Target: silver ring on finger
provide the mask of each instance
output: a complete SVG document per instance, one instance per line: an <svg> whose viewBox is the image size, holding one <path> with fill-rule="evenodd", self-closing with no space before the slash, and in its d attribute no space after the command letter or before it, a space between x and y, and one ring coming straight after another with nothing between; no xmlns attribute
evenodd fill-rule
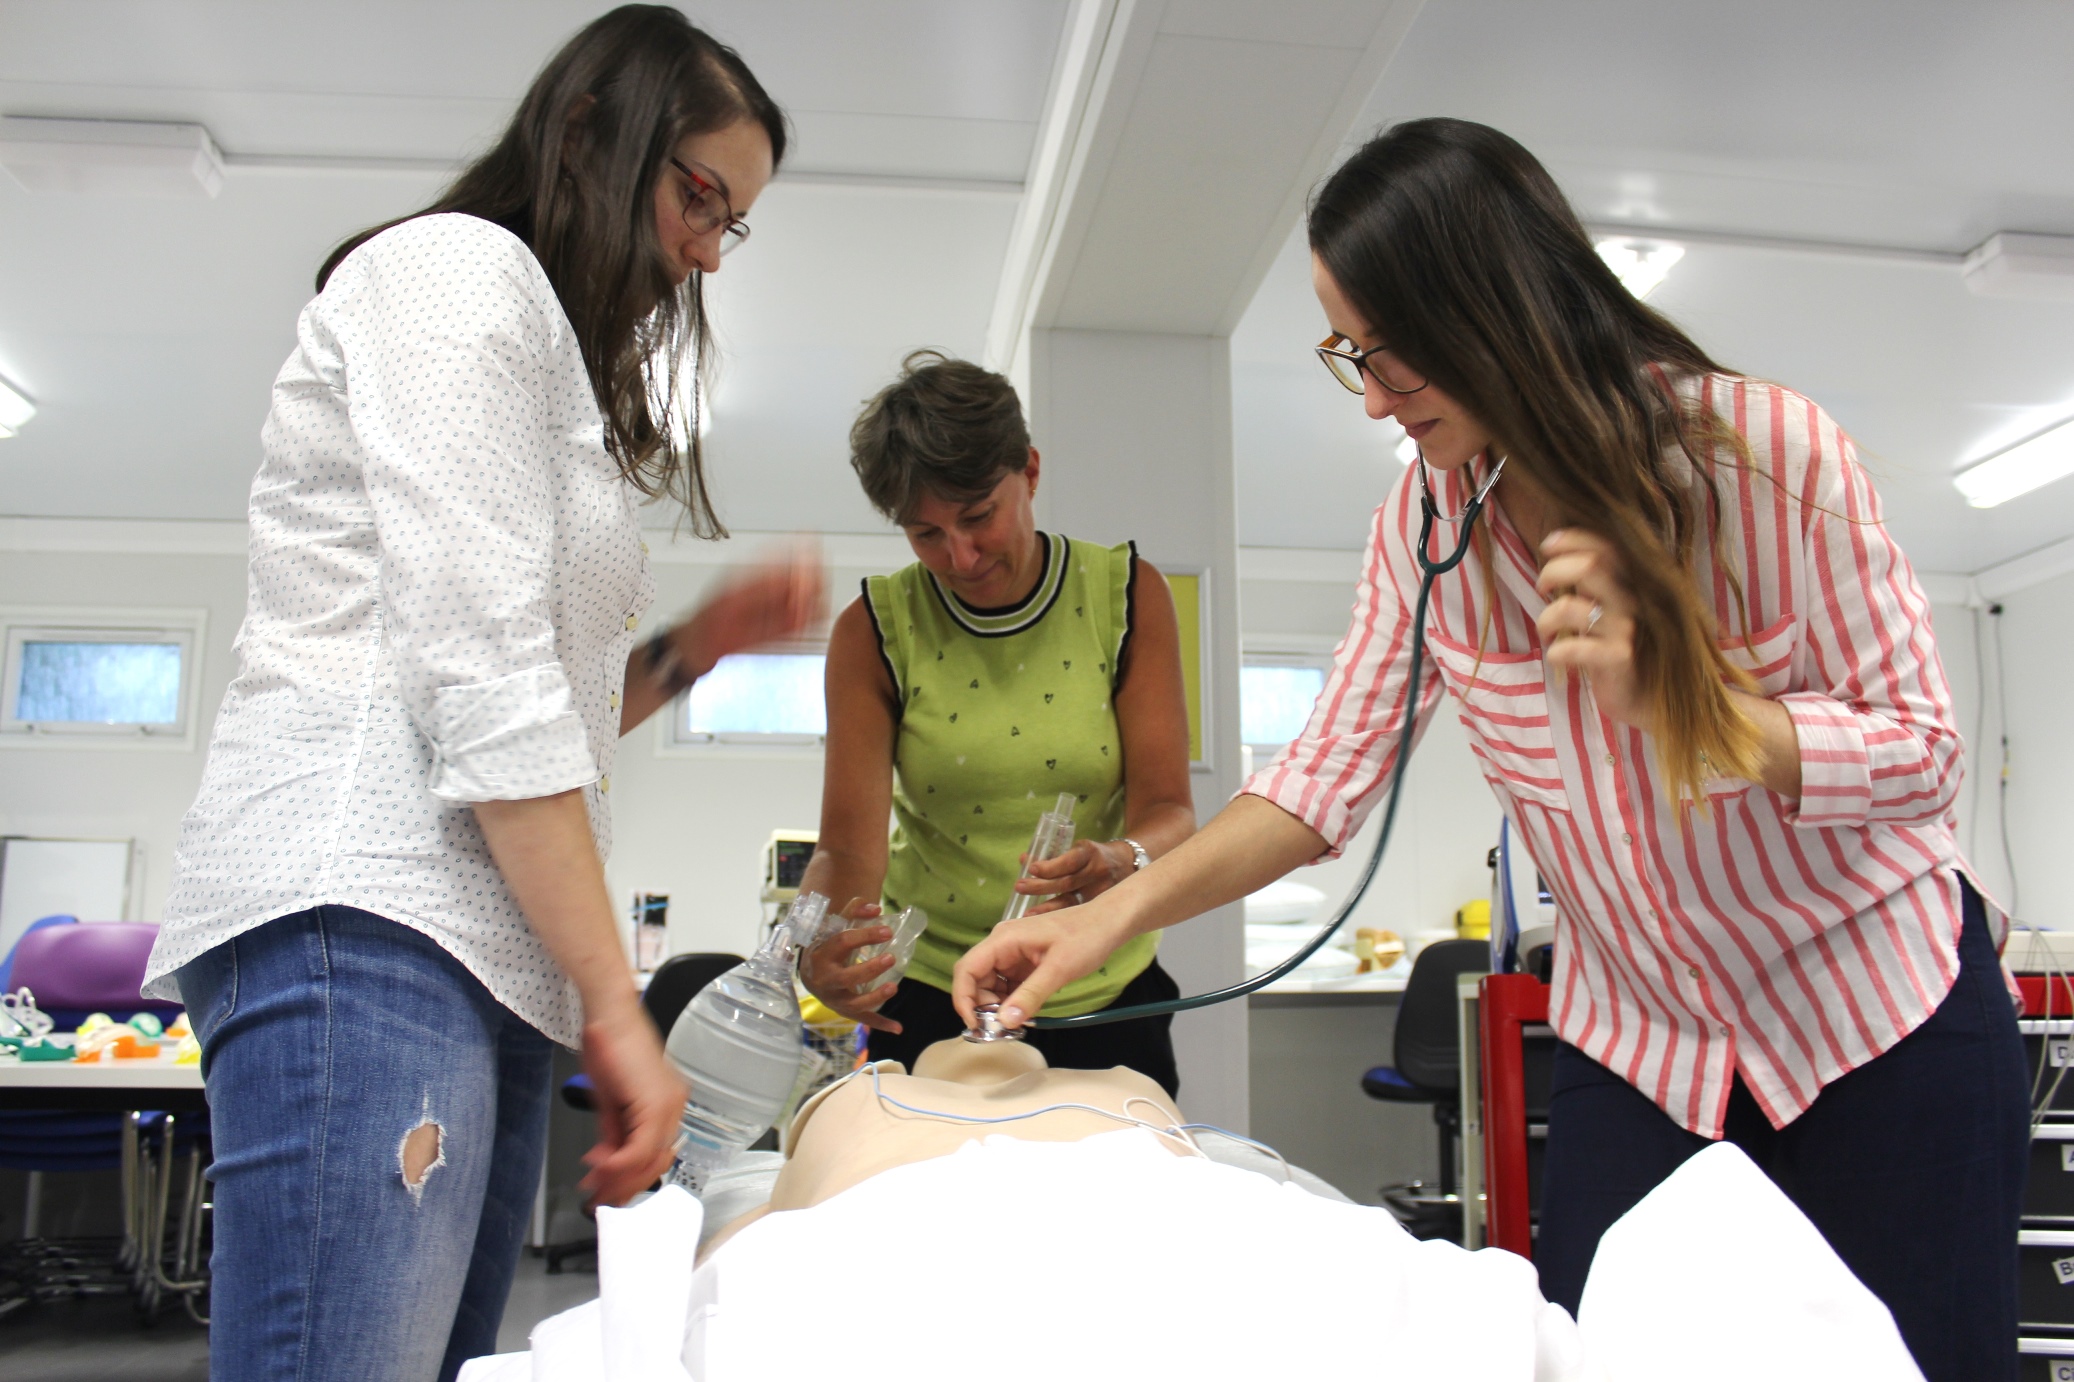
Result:
<svg viewBox="0 0 2074 1382"><path fill-rule="evenodd" d="M1603 616L1603 608L1599 603L1594 602L1586 621L1584 633L1588 636L1592 634L1597 624Z"/></svg>
<svg viewBox="0 0 2074 1382"><path fill-rule="evenodd" d="M1083 894L1080 890L1075 890L1073 894L1073 898L1076 905L1080 905L1084 904L1086 900Z"/></svg>

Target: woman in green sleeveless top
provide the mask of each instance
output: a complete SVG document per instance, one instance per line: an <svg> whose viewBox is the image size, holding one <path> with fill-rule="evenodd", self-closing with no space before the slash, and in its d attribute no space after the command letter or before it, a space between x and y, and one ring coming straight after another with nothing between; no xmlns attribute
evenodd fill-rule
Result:
<svg viewBox="0 0 2074 1382"><path fill-rule="evenodd" d="M1032 895L1031 911L1070 906L1097 895L1177 845L1195 830L1176 614L1163 578L1127 544L1109 547L1037 531L1031 506L1041 470L1013 388L999 374L919 351L862 415L852 433L853 463L873 503L906 531L918 563L870 580L834 624L827 663L828 736L820 839L802 886L850 903L844 914L860 924L817 949L802 968L808 987L829 1006L872 1027L871 1055L912 1062L925 1045L964 1030L948 996L955 962L990 931L1018 892ZM1126 1064L1174 1091L1178 1085L1167 1017L1031 1035L1054 1065L1093 1069ZM1118 949L1099 970L1057 991L1045 1013L1071 1015L1175 994L1149 936ZM852 965L855 947L889 938L883 914L916 905L929 919L904 980L878 984L893 958ZM1035 824L1066 793L1074 800L1075 846L1018 883Z"/></svg>

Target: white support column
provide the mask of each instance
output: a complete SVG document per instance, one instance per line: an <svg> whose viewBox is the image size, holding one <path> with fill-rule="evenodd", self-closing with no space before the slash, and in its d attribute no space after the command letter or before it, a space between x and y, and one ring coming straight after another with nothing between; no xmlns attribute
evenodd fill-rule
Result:
<svg viewBox="0 0 2074 1382"><path fill-rule="evenodd" d="M1044 526L1092 541L1136 540L1145 558L1164 569L1203 575L1203 768L1195 776L1197 814L1207 820L1239 786L1237 562L1228 340L1300 210L1420 9L1420 0L1074 0L989 332L987 358L1024 389L1035 441L1047 457L1037 510ZM1248 1121L1246 1009L1236 1002L1182 1016L1175 1027L1185 1106L1194 1117L1242 1132ZM1243 914L1236 904L1182 924L1165 937L1161 959L1187 993L1228 984L1243 976Z"/></svg>
<svg viewBox="0 0 2074 1382"><path fill-rule="evenodd" d="M1106 545L1135 539L1144 558L1163 571L1197 573L1202 587L1203 766L1192 774L1198 820L1213 815L1239 787L1237 543L1235 526L1227 337L1046 328L1030 333L1028 406L1037 448L1059 462L1045 466L1038 502L1045 527ZM1174 1029L1186 1110L1200 1120L1244 1132L1248 1116L1245 1004L1229 1003L1180 1016ZM1175 927L1162 939L1161 960L1187 994L1221 986L1243 978L1243 910L1234 904Z"/></svg>

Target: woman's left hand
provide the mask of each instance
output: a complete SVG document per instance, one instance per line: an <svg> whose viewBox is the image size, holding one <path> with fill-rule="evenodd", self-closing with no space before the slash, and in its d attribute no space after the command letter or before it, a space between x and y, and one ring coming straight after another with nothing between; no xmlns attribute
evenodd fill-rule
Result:
<svg viewBox="0 0 2074 1382"><path fill-rule="evenodd" d="M1015 882L1014 891L1046 899L1031 907L1026 915L1035 915L1084 903L1115 886L1135 872L1135 855L1123 841L1083 841L1075 844L1054 858L1027 865L1029 876Z"/></svg>
<svg viewBox="0 0 2074 1382"><path fill-rule="evenodd" d="M1543 563L1535 586L1548 602L1537 620L1545 664L1586 677L1600 712L1646 733L1654 729L1654 710L1640 694L1634 661L1635 605L1612 545L1597 534L1577 529L1562 529L1549 533L1540 546Z"/></svg>
<svg viewBox="0 0 2074 1382"><path fill-rule="evenodd" d="M685 620L670 631L685 678L693 680L711 670L721 658L798 635L825 613L825 575L817 551L802 545L782 559L767 561L733 574Z"/></svg>

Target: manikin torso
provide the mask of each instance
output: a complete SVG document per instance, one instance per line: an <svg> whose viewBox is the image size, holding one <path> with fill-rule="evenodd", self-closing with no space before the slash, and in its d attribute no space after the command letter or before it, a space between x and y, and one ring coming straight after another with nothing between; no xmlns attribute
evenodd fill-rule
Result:
<svg viewBox="0 0 2074 1382"><path fill-rule="evenodd" d="M886 1170L950 1154L967 1142L997 1134L1026 1140L1071 1142L1119 1129L1123 1124L1090 1111L1060 1110L1005 1124L972 1124L914 1114L890 1107L880 1099L867 1072L809 1101L795 1118L788 1141L791 1149L768 1204L732 1222L707 1244L707 1255L764 1214L812 1207ZM1020 1041L972 1042L954 1038L927 1047L910 1076L897 1062L880 1062L877 1088L889 1098L917 1109L995 1119L1062 1103L1085 1104L1165 1128L1184 1121L1175 1105L1152 1079L1123 1067L1097 1071L1050 1069L1040 1052ZM1176 1140L1176 1154L1190 1153Z"/></svg>

